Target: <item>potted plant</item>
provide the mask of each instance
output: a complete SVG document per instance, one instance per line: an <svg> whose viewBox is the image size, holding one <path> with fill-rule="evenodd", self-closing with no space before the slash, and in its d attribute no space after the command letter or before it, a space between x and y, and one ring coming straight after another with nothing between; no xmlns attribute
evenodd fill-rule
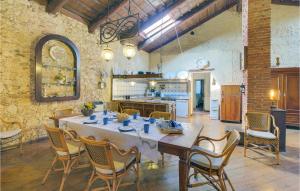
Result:
<svg viewBox="0 0 300 191"><path fill-rule="evenodd" d="M90 102L88 102L84 104L81 109L81 113L85 116L91 116L93 114L95 107L94 103Z"/></svg>

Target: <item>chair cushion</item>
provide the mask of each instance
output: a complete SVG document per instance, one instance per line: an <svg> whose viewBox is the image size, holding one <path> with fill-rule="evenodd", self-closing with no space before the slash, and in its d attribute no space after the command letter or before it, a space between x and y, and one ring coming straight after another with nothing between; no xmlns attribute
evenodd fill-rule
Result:
<svg viewBox="0 0 300 191"><path fill-rule="evenodd" d="M3 139L10 138L17 135L21 133L21 129L17 129L13 130L0 132L0 139Z"/></svg>
<svg viewBox="0 0 300 191"><path fill-rule="evenodd" d="M116 173L121 172L127 168L128 169L136 160L136 156L135 154L124 156L120 156L117 152L113 150L112 153L114 161L113 160L114 164ZM103 174L112 174L113 172L112 170L108 169L104 169L97 167L96 166L96 171ZM127 166L125 166L125 164L127 161Z"/></svg>
<svg viewBox="0 0 300 191"><path fill-rule="evenodd" d="M79 148L80 144L78 144L71 142L66 142L69 152L70 155L78 155L79 153ZM67 152L57 151L56 151L58 155L63 156L68 155L68 153ZM83 152L84 151L84 147L82 146L81 145L80 152Z"/></svg>
<svg viewBox="0 0 300 191"><path fill-rule="evenodd" d="M193 156L192 156L191 160L191 164L195 166L200 167L210 168L210 164L207 158L201 154L197 154ZM208 156L207 156L211 161L211 168L217 170L215 169L219 169L221 167L223 160L223 158L215 158ZM213 152L204 148L197 146L193 146L192 149L195 150L200 150L204 152L206 152L213 155L218 155L218 153Z"/></svg>
<svg viewBox="0 0 300 191"><path fill-rule="evenodd" d="M247 130L247 134L250 136L261 138L268 139L276 139L276 136L272 133L263 131Z"/></svg>

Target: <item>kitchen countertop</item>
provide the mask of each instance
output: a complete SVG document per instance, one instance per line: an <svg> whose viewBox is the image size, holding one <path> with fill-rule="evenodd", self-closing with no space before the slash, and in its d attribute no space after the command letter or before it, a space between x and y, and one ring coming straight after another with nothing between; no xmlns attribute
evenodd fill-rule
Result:
<svg viewBox="0 0 300 191"><path fill-rule="evenodd" d="M113 101L131 102L139 102L146 103L144 102L148 103L161 104L175 104L175 101L166 100L162 100L159 98L154 99L150 98L152 99L146 98L133 98L131 99L127 99L129 100L123 99L114 99Z"/></svg>

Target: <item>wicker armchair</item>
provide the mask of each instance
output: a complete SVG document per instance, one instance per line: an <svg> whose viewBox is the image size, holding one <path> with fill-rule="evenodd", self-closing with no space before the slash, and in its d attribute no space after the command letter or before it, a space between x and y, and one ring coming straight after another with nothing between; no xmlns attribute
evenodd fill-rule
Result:
<svg viewBox="0 0 300 191"><path fill-rule="evenodd" d="M247 153L248 145L252 145L254 149L255 148L261 149L261 150L273 152L272 147L274 148L274 152L276 157L276 163L279 164L279 128L276 126L274 118L271 114L267 113L252 112L248 112L245 117L246 121L245 131L244 136L244 156L246 157ZM274 128L274 132L273 134L270 130L271 125L271 121ZM264 148L268 147L270 149L269 150Z"/></svg>
<svg viewBox="0 0 300 191"><path fill-rule="evenodd" d="M163 120L170 120L171 118L171 113L167 112L155 111L151 113L150 113L149 117L154 118L158 118L156 119L163 118L165 119Z"/></svg>
<svg viewBox="0 0 300 191"><path fill-rule="evenodd" d="M223 191L227 190L225 181L227 180L232 190L234 190L233 186L225 171L224 167L228 164L231 155L239 141L240 137L239 132L235 130L228 133L223 137L219 139L215 139L207 137L201 136L198 139L195 146L192 147L191 152L188 159L189 171L192 167L194 169L194 173L191 174L188 178L188 187L196 187L201 186L207 184L211 185L218 190L222 190ZM201 141L209 141L213 146L214 149L215 147L213 140L217 142L227 139L227 142L222 152L223 153L217 153L213 151L205 149L201 147L197 146ZM196 176L200 173L207 181L207 182L190 183L191 177Z"/></svg>
<svg viewBox="0 0 300 191"><path fill-rule="evenodd" d="M136 114L140 114L140 111L136 109L124 109L123 108L122 113L125 113L129 115L132 115L138 113Z"/></svg>
<svg viewBox="0 0 300 191"><path fill-rule="evenodd" d="M55 112L54 112L52 117L49 118L53 120L54 120L55 126L58 127L59 127L59 119L64 117L75 116L73 115L77 115L79 114L74 114L74 112L72 108L66 108L68 109L63 109L55 110Z"/></svg>
<svg viewBox="0 0 300 191"><path fill-rule="evenodd" d="M118 112L120 108L121 111L121 109L120 104L117 102L106 102L105 104L105 108L109 111Z"/></svg>
<svg viewBox="0 0 300 191"><path fill-rule="evenodd" d="M90 165L79 165L79 161L82 153L84 152L84 148L81 143L79 139L76 139L77 135L75 131L65 131L61 129L53 127L49 127L45 125L46 130L51 143L51 147L54 149L55 153L55 157L53 161L42 182L43 185L46 181L48 176L52 170L55 171L62 171L64 172L62 180L60 186L59 191L62 191L67 177L74 166L76 163L78 169L79 168L87 167ZM55 165L57 161L61 161L63 165L63 169L55 169L54 166Z"/></svg>
<svg viewBox="0 0 300 191"><path fill-rule="evenodd" d="M1 151L7 150L8 149L13 147L4 147L10 143L13 143L14 141L18 141L18 144L20 148L20 152L22 155L23 151L23 146L22 148L23 143L22 141L24 130L22 125L21 124L21 123L14 121L7 121L1 118L0 119L0 123L1 121L0 128L1 126L0 139L0 143Z"/></svg>
<svg viewBox="0 0 300 191"><path fill-rule="evenodd" d="M129 185L129 183L125 184L126 183L120 184L123 178L127 176L129 171L132 170L136 173L137 179L136 186L139 191L139 172L140 154L137 148L133 147L127 151L121 151L118 147L107 140L103 140L99 141L96 140L91 136L87 138L83 137L80 137L81 142L84 143L87 152L89 156L91 162L94 168L91 176L88 182L88 184L85 190L88 191L96 179L101 179L105 181L108 187L99 188L99 190L105 189L115 191L121 186Z"/></svg>

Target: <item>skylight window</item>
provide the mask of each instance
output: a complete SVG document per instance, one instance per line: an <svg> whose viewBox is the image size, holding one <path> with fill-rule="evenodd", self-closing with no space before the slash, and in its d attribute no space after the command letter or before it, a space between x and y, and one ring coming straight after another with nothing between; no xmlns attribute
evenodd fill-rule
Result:
<svg viewBox="0 0 300 191"><path fill-rule="evenodd" d="M157 38L170 29L176 25L176 23L174 19L173 19L168 15L166 15L166 16L154 23L150 26L144 30L143 31L143 35L144 33L145 37L151 39L149 40L153 40Z"/></svg>

